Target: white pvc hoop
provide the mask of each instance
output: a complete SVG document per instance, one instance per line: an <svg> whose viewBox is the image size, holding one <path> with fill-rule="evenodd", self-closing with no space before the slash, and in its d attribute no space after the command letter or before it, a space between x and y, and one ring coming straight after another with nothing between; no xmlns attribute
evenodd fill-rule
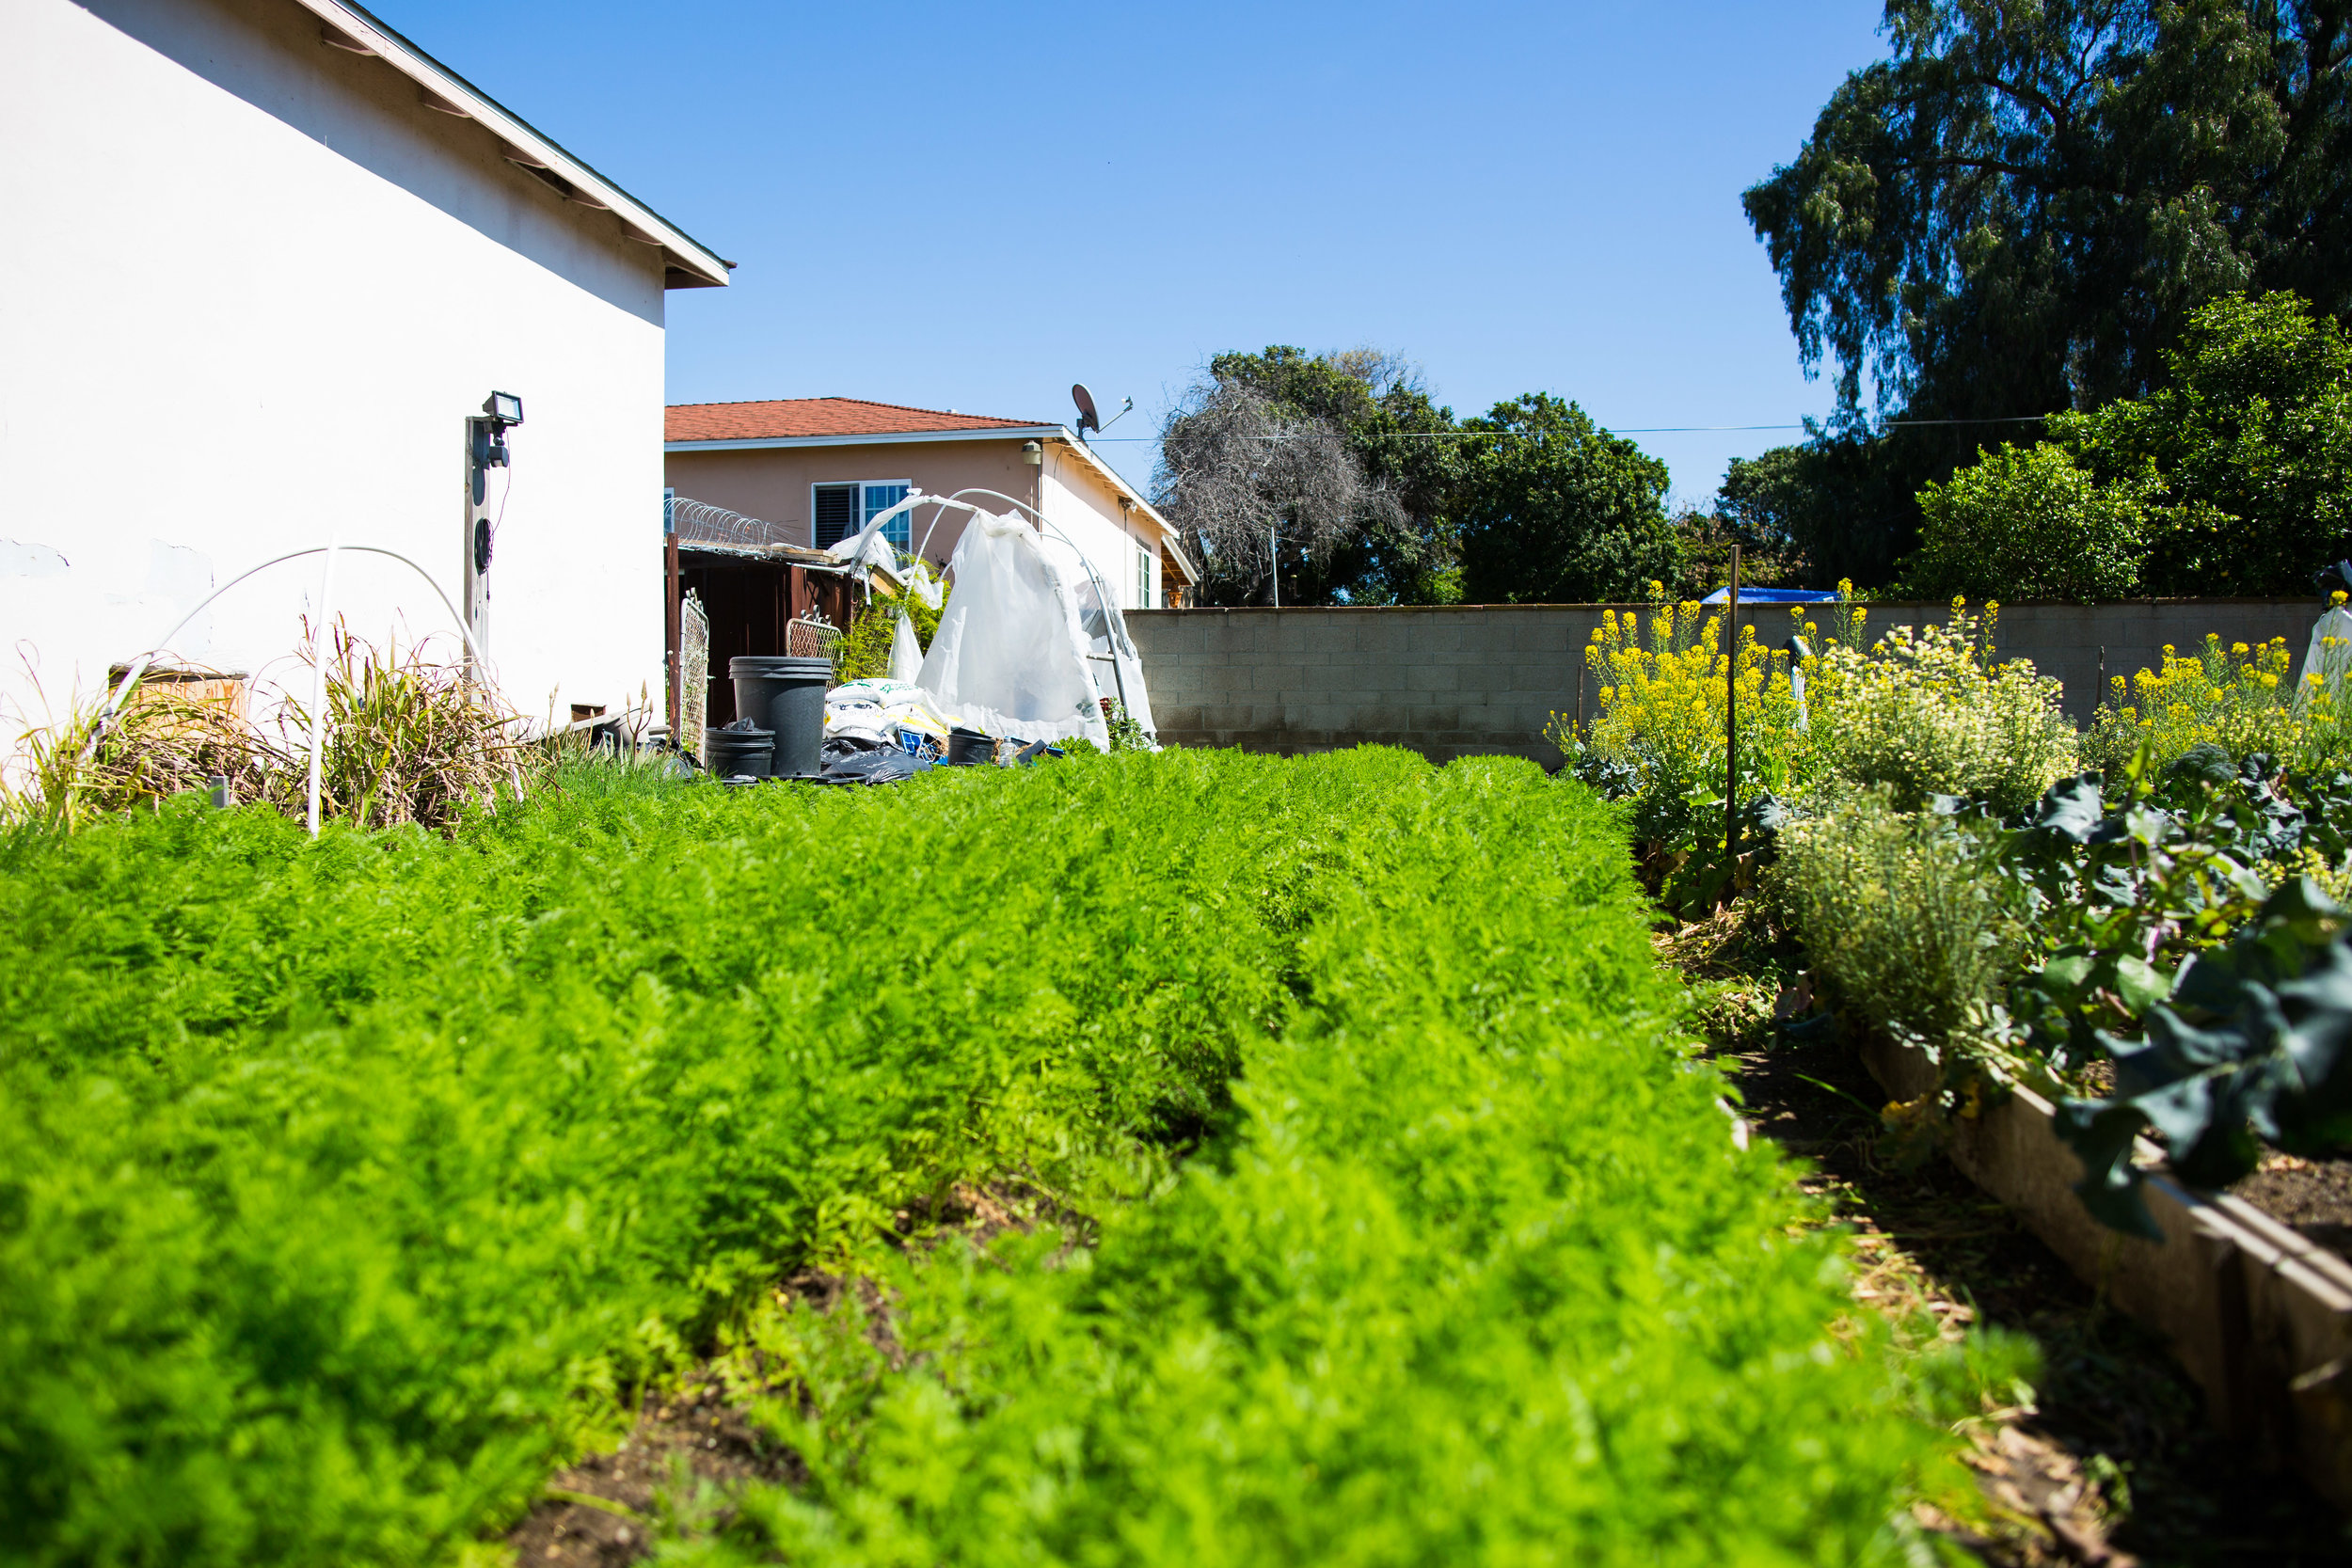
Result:
<svg viewBox="0 0 2352 1568"><path fill-rule="evenodd" d="M924 548L947 507L955 506L979 516L986 510L961 498L970 496L991 497L1019 509L1034 519L1041 532L1071 548L1104 607L1106 631L1113 628L1112 615L1118 612L1107 587L1089 556L1068 535L1034 507L1004 493L982 487L966 487L945 499L915 494L870 520L861 534L870 533L901 510L910 513L922 504L935 504L939 509L923 539ZM1114 656L1111 661L1120 711L1127 709L1123 677ZM1113 638L1114 654L1118 651L1120 639ZM1123 619L1116 625L1123 638ZM1133 654L1132 639L1126 640L1128 651Z"/></svg>

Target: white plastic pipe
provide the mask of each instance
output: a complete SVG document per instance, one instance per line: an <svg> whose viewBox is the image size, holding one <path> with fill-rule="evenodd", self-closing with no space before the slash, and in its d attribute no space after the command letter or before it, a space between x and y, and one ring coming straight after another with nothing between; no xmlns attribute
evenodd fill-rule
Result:
<svg viewBox="0 0 2352 1568"><path fill-rule="evenodd" d="M967 487L943 499L916 493L873 518L854 540L843 542L852 546L846 559L856 560L863 554L866 538L895 515L925 504L937 504L943 516L946 507L953 506L975 515L982 515L985 509L962 498L970 496L990 497L1017 508L1034 519L1041 532L1071 548L1104 606L1106 629L1114 625L1110 618L1117 610L1106 585L1086 552L1036 508L1006 494L980 487ZM1123 676L1113 658L1115 686L1122 713L1126 710ZM940 516L935 515L923 542L927 548L930 531L935 529ZM843 545L832 546L834 553L841 553Z"/></svg>
<svg viewBox="0 0 2352 1568"><path fill-rule="evenodd" d="M312 633L313 679L309 731L307 820L309 834L317 838L321 828L322 754L325 726L325 641L330 635L333 587L339 557L339 537L331 532L323 571L318 614Z"/></svg>
<svg viewBox="0 0 2352 1568"><path fill-rule="evenodd" d="M137 656L111 694L81 752L86 762L116 721L126 700L159 651L216 600L246 579L274 565L321 553L329 555L322 599L331 592L335 554L342 550L384 556L408 566L425 580L448 611L479 669L484 666L483 656L466 622L432 575L408 557L384 547L361 545L341 546L339 541L287 553L254 565L214 591L185 614L152 647ZM323 710L323 664L318 663L317 639L313 639L314 671L309 823L313 837L318 832L319 791L318 763ZM321 626L325 624L326 604L322 603Z"/></svg>

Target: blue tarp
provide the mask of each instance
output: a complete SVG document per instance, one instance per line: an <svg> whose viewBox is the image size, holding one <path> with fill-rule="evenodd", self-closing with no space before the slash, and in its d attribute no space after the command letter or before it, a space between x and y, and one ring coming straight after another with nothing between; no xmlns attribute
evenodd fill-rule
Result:
<svg viewBox="0 0 2352 1568"><path fill-rule="evenodd" d="M1805 604L1835 601L1838 596L1836 592L1775 588L1753 588L1743 587L1740 595L1741 604ZM1718 589L1700 602L1710 605L1727 603L1728 589Z"/></svg>

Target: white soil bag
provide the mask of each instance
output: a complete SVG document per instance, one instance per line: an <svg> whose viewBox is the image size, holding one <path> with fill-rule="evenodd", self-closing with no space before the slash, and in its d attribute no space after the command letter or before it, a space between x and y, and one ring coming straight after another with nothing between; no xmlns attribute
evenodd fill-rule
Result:
<svg viewBox="0 0 2352 1568"><path fill-rule="evenodd" d="M917 679L942 713L968 728L1027 741L1083 737L1107 750L1108 735L1088 663L1089 640L1080 623L1077 601L1028 523L982 512L965 528L950 562L955 585Z"/></svg>

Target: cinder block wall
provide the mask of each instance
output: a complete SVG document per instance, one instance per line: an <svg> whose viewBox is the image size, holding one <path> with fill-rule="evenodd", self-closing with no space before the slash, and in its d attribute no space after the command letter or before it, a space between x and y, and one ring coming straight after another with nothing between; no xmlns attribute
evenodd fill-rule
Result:
<svg viewBox="0 0 2352 1568"><path fill-rule="evenodd" d="M1584 652L1606 605L1133 610L1126 620L1140 649L1160 738L1170 744L1223 746L1295 753L1375 742L1409 747L1440 761L1464 754L1502 753L1557 759L1543 732L1554 713L1573 721L1586 715L1598 685L1585 668ZM2321 605L2315 600L2201 599L2140 601L2100 605L2025 604L2001 608L1997 646L2002 657L2025 657L2063 683L2066 711L2079 721L2090 716L2108 677L2155 666L2167 642L2186 652L2212 631L2227 643L2285 637L2298 660ZM1868 606L1871 627L1944 623L1950 611L1943 604L1884 603ZM1786 606L1743 607L1741 619L1775 646L1790 634Z"/></svg>

